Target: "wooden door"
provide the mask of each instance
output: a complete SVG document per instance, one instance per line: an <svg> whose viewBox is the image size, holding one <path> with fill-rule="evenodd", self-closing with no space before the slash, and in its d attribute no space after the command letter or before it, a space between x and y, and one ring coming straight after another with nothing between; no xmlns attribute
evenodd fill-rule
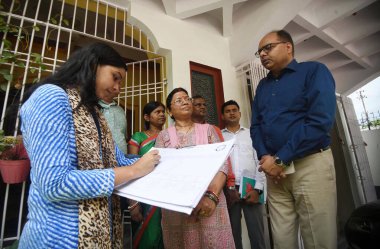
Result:
<svg viewBox="0 0 380 249"><path fill-rule="evenodd" d="M221 107L224 102L224 96L222 79L221 70L219 69L197 63L193 62L190 62L191 80L191 92L192 96L200 95L206 99L207 107L207 116L206 121L211 124L221 127L225 126L221 118Z"/></svg>

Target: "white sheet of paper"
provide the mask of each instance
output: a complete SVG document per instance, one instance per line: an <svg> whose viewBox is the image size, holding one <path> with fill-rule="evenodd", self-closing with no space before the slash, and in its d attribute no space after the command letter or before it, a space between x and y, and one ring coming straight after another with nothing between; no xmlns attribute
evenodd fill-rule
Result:
<svg viewBox="0 0 380 249"><path fill-rule="evenodd" d="M206 190L211 181L226 160L230 153L234 143L234 139L222 143L208 144L189 147L180 149L164 148L158 148L161 158L160 162L151 173L141 178L118 187L114 190L116 194L152 205L184 213L190 214L196 206Z"/></svg>
<svg viewBox="0 0 380 249"><path fill-rule="evenodd" d="M295 169L294 164L295 163L291 162L290 166L287 167L284 172L286 174L291 174L295 173Z"/></svg>

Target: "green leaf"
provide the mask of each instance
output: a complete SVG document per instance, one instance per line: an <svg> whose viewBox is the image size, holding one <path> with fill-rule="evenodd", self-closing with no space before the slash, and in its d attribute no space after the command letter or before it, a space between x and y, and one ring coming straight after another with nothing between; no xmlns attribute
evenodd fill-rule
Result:
<svg viewBox="0 0 380 249"><path fill-rule="evenodd" d="M36 31L40 31L40 27L38 26L33 26L33 29Z"/></svg>
<svg viewBox="0 0 380 249"><path fill-rule="evenodd" d="M4 51L2 55L4 59L5 58L13 58L16 56L14 54L6 51Z"/></svg>
<svg viewBox="0 0 380 249"><path fill-rule="evenodd" d="M56 25L58 23L56 19L52 17L50 20L51 23Z"/></svg>
<svg viewBox="0 0 380 249"><path fill-rule="evenodd" d="M12 81L13 76L10 74L6 75L3 75L4 78L8 81Z"/></svg>
<svg viewBox="0 0 380 249"><path fill-rule="evenodd" d="M0 74L5 75L9 74L9 70L7 69L3 69L5 68L1 69L0 70Z"/></svg>
<svg viewBox="0 0 380 249"><path fill-rule="evenodd" d="M16 64L17 65L20 67L25 68L25 63L21 61L17 61Z"/></svg>
<svg viewBox="0 0 380 249"><path fill-rule="evenodd" d="M41 57L41 54L37 53L31 53L31 56L34 57Z"/></svg>
<svg viewBox="0 0 380 249"><path fill-rule="evenodd" d="M0 31L2 32L6 32L7 28L8 27L5 27L1 26L1 23L0 26Z"/></svg>
<svg viewBox="0 0 380 249"><path fill-rule="evenodd" d="M67 26L71 25L70 24L68 20L67 19L63 19L63 23Z"/></svg>
<svg viewBox="0 0 380 249"><path fill-rule="evenodd" d="M32 53L31 56L34 57L34 62L39 63L43 60L41 60L41 55L37 53Z"/></svg>
<svg viewBox="0 0 380 249"><path fill-rule="evenodd" d="M6 48L7 49L11 47L12 45L12 44L9 40L5 39L3 39L5 49Z"/></svg>
<svg viewBox="0 0 380 249"><path fill-rule="evenodd" d="M19 29L15 27L10 27L9 30L9 32L14 33L18 33Z"/></svg>
<svg viewBox="0 0 380 249"><path fill-rule="evenodd" d="M34 68L29 68L29 70L32 74L33 73L37 70Z"/></svg>

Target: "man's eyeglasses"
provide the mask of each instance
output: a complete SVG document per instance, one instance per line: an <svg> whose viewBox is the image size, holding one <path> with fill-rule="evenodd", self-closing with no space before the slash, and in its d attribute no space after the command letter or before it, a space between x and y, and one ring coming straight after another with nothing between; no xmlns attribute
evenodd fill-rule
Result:
<svg viewBox="0 0 380 249"><path fill-rule="evenodd" d="M173 103L173 104L178 105L182 105L187 102L188 103L192 102L192 98L188 97L183 97L185 98L177 98Z"/></svg>
<svg viewBox="0 0 380 249"><path fill-rule="evenodd" d="M268 44L259 49L255 54L256 57L259 58L262 51L266 52L264 53L269 53L273 48L279 44L284 43L288 43L284 41L280 41L282 42L270 43Z"/></svg>

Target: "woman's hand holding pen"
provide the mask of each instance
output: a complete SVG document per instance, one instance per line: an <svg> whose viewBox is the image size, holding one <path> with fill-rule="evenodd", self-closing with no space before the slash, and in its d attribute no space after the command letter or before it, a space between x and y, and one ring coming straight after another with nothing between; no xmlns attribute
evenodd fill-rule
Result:
<svg viewBox="0 0 380 249"><path fill-rule="evenodd" d="M159 151L157 150L152 150L147 153L134 163L133 165L124 167L120 167L114 168L115 175L115 179L114 182L115 186L122 184L134 179L139 178L146 175L146 174L150 173L159 162L161 157L160 158Z"/></svg>
<svg viewBox="0 0 380 249"><path fill-rule="evenodd" d="M158 150L152 150L145 154L134 164L131 166L137 169L137 177L140 177L145 175L151 172L154 168L159 162L161 158Z"/></svg>

